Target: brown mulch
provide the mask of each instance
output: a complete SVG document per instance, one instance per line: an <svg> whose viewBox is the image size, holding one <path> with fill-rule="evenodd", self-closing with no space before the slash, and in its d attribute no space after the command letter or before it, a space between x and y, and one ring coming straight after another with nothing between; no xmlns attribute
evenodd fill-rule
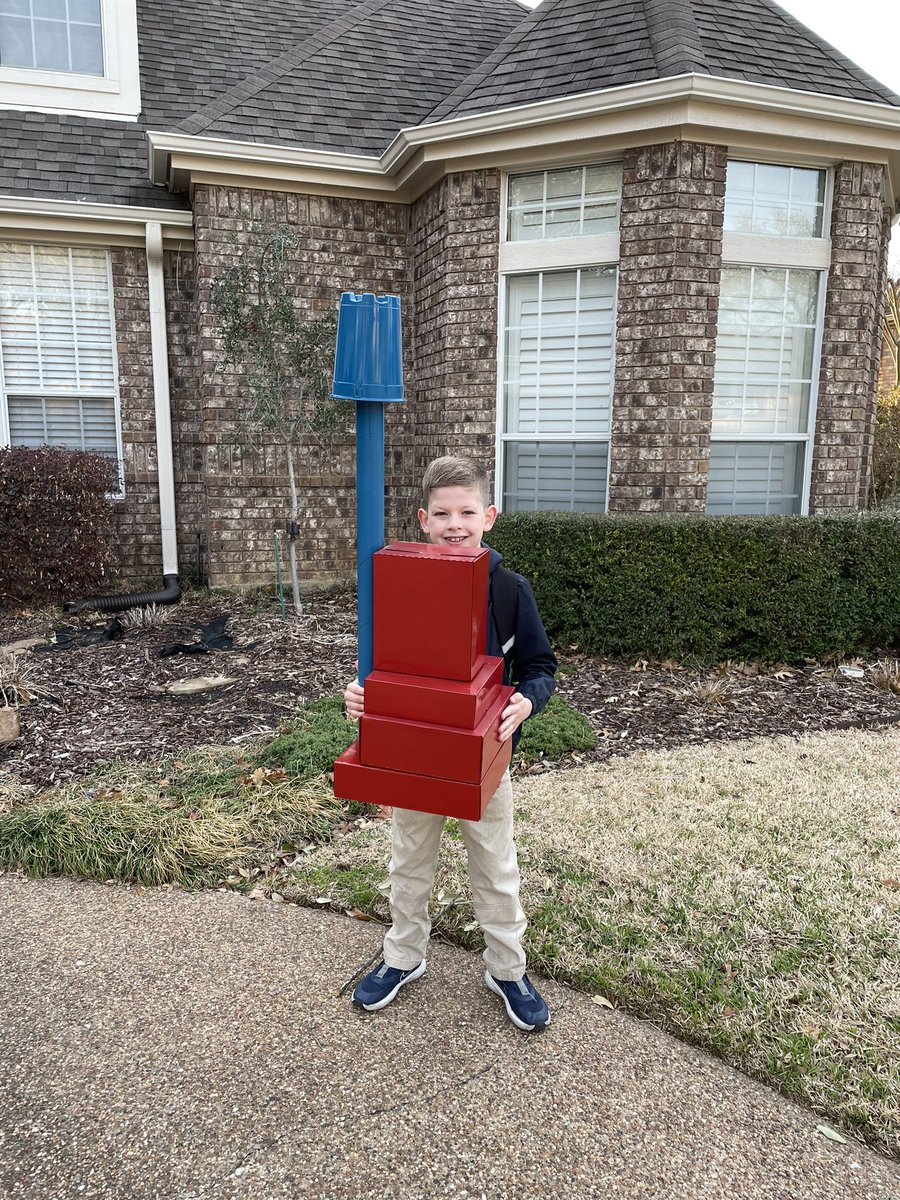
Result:
<svg viewBox="0 0 900 1200"><path fill-rule="evenodd" d="M42 788L85 774L100 762L113 759L146 759L178 754L194 746L245 742L273 736L301 703L340 692L355 671L355 599L350 593L314 595L307 600L304 617L282 619L276 597L193 593L168 610L161 625L126 630L120 639L66 649L22 652L17 663L36 699L20 708L22 735L12 746L0 751L0 773ZM880 658L795 666L728 663L711 670L687 670L678 664L612 661L572 653L561 657L558 692L587 717L599 737L597 750L576 756L579 763L674 745L889 724L900 720L900 696L878 685ZM92 614L79 620L46 612L0 617L0 647L27 637L52 637L54 629L100 632L111 618ZM168 643L196 643L199 627L225 614L233 649L160 658L159 650ZM200 675L227 675L236 681L221 689L179 697L165 691L167 683ZM864 670L861 679L847 677L839 668L849 665ZM569 758L529 770L573 765Z"/></svg>

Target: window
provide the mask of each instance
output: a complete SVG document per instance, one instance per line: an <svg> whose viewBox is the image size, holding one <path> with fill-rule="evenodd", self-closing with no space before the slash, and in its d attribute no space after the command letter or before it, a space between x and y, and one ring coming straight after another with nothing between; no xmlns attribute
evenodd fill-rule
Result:
<svg viewBox="0 0 900 1200"><path fill-rule="evenodd" d="M503 307L498 435L498 491L503 509L554 509L601 512L606 508L612 395L621 164L600 164L509 177L506 242L501 248Z"/></svg>
<svg viewBox="0 0 900 1200"><path fill-rule="evenodd" d="M781 237L820 237L822 233L825 198L825 172L818 170L734 161L728 163L725 214L725 227L727 231L750 233Z"/></svg>
<svg viewBox="0 0 900 1200"><path fill-rule="evenodd" d="M0 107L91 116L98 115L124 120L137 120L141 110L136 7L136 0L0 0Z"/></svg>
<svg viewBox="0 0 900 1200"><path fill-rule="evenodd" d="M814 418L824 272L830 249L822 236L825 220L827 174L818 170L729 161L726 189L726 226L717 336L707 506L708 514L791 514L805 511L809 454Z"/></svg>
<svg viewBox="0 0 900 1200"><path fill-rule="evenodd" d="M590 268L509 278L505 338L503 508L604 510L611 407L615 290L615 268Z"/></svg>
<svg viewBox="0 0 900 1200"><path fill-rule="evenodd" d="M621 185L621 168L619 164L606 164L595 166L579 167L514 176L509 180L508 240L536 240L615 232L618 226Z"/></svg>
<svg viewBox="0 0 900 1200"><path fill-rule="evenodd" d="M0 0L0 65L102 76L104 71L100 0Z"/></svg>
<svg viewBox="0 0 900 1200"><path fill-rule="evenodd" d="M114 329L109 256L104 250L6 244L0 246L0 425L5 444L37 447L46 444L96 451L121 461Z"/></svg>

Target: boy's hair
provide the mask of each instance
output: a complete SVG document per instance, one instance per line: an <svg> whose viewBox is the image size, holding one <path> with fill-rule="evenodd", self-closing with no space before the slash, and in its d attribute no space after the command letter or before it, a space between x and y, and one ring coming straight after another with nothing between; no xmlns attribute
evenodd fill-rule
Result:
<svg viewBox="0 0 900 1200"><path fill-rule="evenodd" d="M443 456L432 461L425 470L423 481L424 506L427 511L432 491L446 487L478 488L485 507L490 506L491 498L487 470L467 458L452 456Z"/></svg>

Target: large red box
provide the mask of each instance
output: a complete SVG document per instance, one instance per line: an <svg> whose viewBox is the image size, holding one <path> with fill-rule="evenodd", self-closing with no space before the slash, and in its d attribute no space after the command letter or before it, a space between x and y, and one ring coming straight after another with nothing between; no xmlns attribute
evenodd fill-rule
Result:
<svg viewBox="0 0 900 1200"><path fill-rule="evenodd" d="M423 776L407 772L364 766L359 762L357 741L336 760L334 766L334 793L339 798L404 808L464 820L479 821L510 762L511 738L507 740L479 783L469 783Z"/></svg>
<svg viewBox="0 0 900 1200"><path fill-rule="evenodd" d="M470 681L476 672L479 657L485 653L489 564L489 551L481 547L442 547L423 543L395 542L373 554L374 620L374 669L378 671Z"/></svg>
<svg viewBox="0 0 900 1200"><path fill-rule="evenodd" d="M476 666L476 674L471 681L452 680L379 671L373 671L365 680L365 712L374 716L392 717L396 719L424 722L470 730L475 728L500 694L503 683L503 659L484 656Z"/></svg>
<svg viewBox="0 0 900 1200"><path fill-rule="evenodd" d="M475 729L469 730L425 722L404 720L364 713L360 720L359 745L359 760L364 765L430 777L472 782L481 780L503 747L498 737L501 713L514 690L510 687L503 687L496 700Z"/></svg>

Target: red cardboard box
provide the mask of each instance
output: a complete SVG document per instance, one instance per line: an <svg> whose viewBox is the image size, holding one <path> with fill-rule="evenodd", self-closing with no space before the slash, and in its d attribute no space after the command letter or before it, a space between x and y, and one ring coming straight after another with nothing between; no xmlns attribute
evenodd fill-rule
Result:
<svg viewBox="0 0 900 1200"><path fill-rule="evenodd" d="M377 671L373 671L365 680L365 710L367 714L406 720L424 722L470 730L474 729L497 698L503 685L503 659L484 656L476 666L476 673L471 682Z"/></svg>
<svg viewBox="0 0 900 1200"><path fill-rule="evenodd" d="M456 780L460 782L479 783L502 748L498 736L501 714L514 690L511 686L500 689L497 699L484 715L476 729L466 730L433 723L404 720L364 713L360 721L359 744L359 761L364 765L436 778Z"/></svg>
<svg viewBox="0 0 900 1200"><path fill-rule="evenodd" d="M470 682L476 672L478 659L485 653L489 564L489 551L485 548L443 547L422 543L395 542L373 554L373 585L376 599L374 617L374 670Z"/></svg>
<svg viewBox="0 0 900 1200"><path fill-rule="evenodd" d="M336 760L334 766L334 792L338 798L393 806L465 820L478 821L497 788L510 760L512 739L508 739L480 782L470 783L431 778L403 771L394 771L364 766L359 762L357 741Z"/></svg>

